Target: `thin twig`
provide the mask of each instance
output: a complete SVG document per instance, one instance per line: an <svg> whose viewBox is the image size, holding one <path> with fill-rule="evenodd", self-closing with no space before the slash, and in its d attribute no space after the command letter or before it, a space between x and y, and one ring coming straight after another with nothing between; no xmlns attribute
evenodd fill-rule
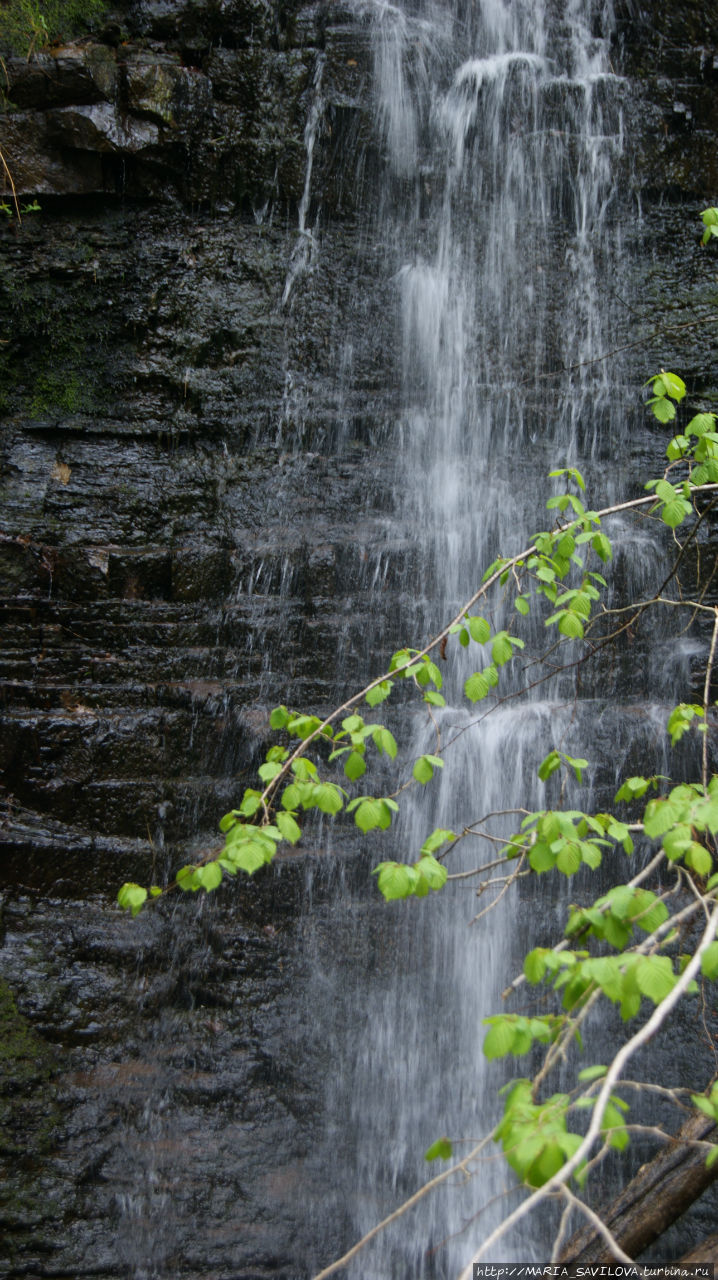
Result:
<svg viewBox="0 0 718 1280"><path fill-rule="evenodd" d="M591 1223L602 1237L617 1260L631 1265L634 1260L627 1255L604 1222L593 1210L571 1191L571 1189L564 1184L561 1189L561 1193L567 1200L570 1206L579 1210Z"/></svg>
<svg viewBox="0 0 718 1280"><path fill-rule="evenodd" d="M14 181L12 174L1 148L0 149L0 161L11 186L13 202L15 206L18 223L22 223L22 218Z"/></svg>
<svg viewBox="0 0 718 1280"><path fill-rule="evenodd" d="M429 1181L394 1211L374 1227L364 1236L345 1254L318 1273L312 1280L324 1280L342 1268L356 1256L374 1238L416 1204L427 1194L457 1172L466 1172L470 1163L491 1140L493 1135L489 1134L479 1141L464 1158Z"/></svg>
<svg viewBox="0 0 718 1280"><path fill-rule="evenodd" d="M710 702L710 686L718 636L718 606L714 608L715 618L709 655L706 669L703 695L704 729L702 749L702 779L704 788L708 788L708 731L709 721L708 717Z"/></svg>
<svg viewBox="0 0 718 1280"><path fill-rule="evenodd" d="M541 380L555 377L606 361L621 353L643 345L652 340L681 329L692 328L713 320L713 312L709 314L680 324L664 326L641 338L614 349L599 356L538 375ZM533 377L518 384L522 385L535 380Z"/></svg>
<svg viewBox="0 0 718 1280"><path fill-rule="evenodd" d="M569 1202L564 1207L561 1217L558 1230L555 1238L551 1256L551 1264L557 1263L565 1238L568 1233L568 1226L573 1208Z"/></svg>
<svg viewBox="0 0 718 1280"><path fill-rule="evenodd" d="M473 925L495 908L517 878L529 873L523 872L517 868L506 880L503 887L495 899L478 913L469 923ZM487 884L481 887L486 888Z"/></svg>

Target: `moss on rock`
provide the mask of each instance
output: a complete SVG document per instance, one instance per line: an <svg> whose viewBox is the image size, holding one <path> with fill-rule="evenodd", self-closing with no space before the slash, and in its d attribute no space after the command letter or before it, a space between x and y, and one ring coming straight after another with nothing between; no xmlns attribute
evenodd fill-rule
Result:
<svg viewBox="0 0 718 1280"><path fill-rule="evenodd" d="M50 1089L52 1052L19 1011L10 987L0 978L0 1156L23 1156L31 1159L46 1150L56 1121L54 1104Z"/></svg>

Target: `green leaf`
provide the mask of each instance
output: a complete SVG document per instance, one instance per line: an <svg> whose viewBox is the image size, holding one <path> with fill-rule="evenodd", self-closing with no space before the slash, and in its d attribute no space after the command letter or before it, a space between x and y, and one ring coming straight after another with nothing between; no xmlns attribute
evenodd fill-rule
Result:
<svg viewBox="0 0 718 1280"><path fill-rule="evenodd" d="M549 846L542 842L538 842L529 849L529 862L532 869L539 874L553 869L556 863L556 856L551 850Z"/></svg>
<svg viewBox="0 0 718 1280"><path fill-rule="evenodd" d="M686 435L680 434L676 434L669 443L666 449L666 455L669 461L675 461L685 456L690 448L690 441Z"/></svg>
<svg viewBox="0 0 718 1280"><path fill-rule="evenodd" d="M443 707L446 705L446 701L443 695L434 690L429 689L424 693L423 698L424 702L431 705L439 707Z"/></svg>
<svg viewBox="0 0 718 1280"><path fill-rule="evenodd" d="M424 842L421 848L421 854L431 854L440 848L443 844L454 841L458 838L455 832L448 829L436 828Z"/></svg>
<svg viewBox="0 0 718 1280"><path fill-rule="evenodd" d="M291 768L298 782L310 781L318 777L317 767L312 761L305 757L300 757L292 762Z"/></svg>
<svg viewBox="0 0 718 1280"><path fill-rule="evenodd" d="M432 1161L436 1159L447 1159L451 1158L453 1152L452 1143L445 1136L434 1142L426 1151L424 1157L426 1161Z"/></svg>
<svg viewBox="0 0 718 1280"><path fill-rule="evenodd" d="M538 1159L534 1161L526 1175L526 1182L533 1187L540 1187L552 1178L559 1170L565 1162L563 1152L558 1140L546 1143Z"/></svg>
<svg viewBox="0 0 718 1280"><path fill-rule="evenodd" d="M711 856L707 849L696 842L692 842L689 847L686 853L685 858L686 863L700 876L705 876L709 875L712 869L713 861Z"/></svg>
<svg viewBox="0 0 718 1280"><path fill-rule="evenodd" d="M261 793L254 789L248 788L245 791L239 807L239 811L243 817L251 817L260 809L262 804Z"/></svg>
<svg viewBox="0 0 718 1280"><path fill-rule="evenodd" d="M638 958L635 968L636 979L639 990L657 1005L672 991L677 979L673 971L671 960L666 956L652 955Z"/></svg>
<svg viewBox="0 0 718 1280"><path fill-rule="evenodd" d="M343 809L344 801L343 796L340 788L330 783L315 784L312 790L312 796L313 804L322 812L329 815L335 815ZM284 797L282 803L284 804Z"/></svg>
<svg viewBox="0 0 718 1280"><path fill-rule="evenodd" d="M543 979L546 969L545 948L536 948L527 954L524 960L523 970L526 978L532 985L536 985Z"/></svg>
<svg viewBox="0 0 718 1280"><path fill-rule="evenodd" d="M447 869L430 854L426 854L419 859L415 865L415 869L425 880L429 888L433 891L438 891L445 885L448 876Z"/></svg>
<svg viewBox="0 0 718 1280"><path fill-rule="evenodd" d="M693 417L686 427L686 435L694 434L699 438L707 433L715 431L716 419L716 415L712 413L699 413Z"/></svg>
<svg viewBox="0 0 718 1280"><path fill-rule="evenodd" d="M233 850L233 862L241 869L251 876L271 859L267 857L267 851L261 843L255 840L248 840L239 847Z"/></svg>
<svg viewBox="0 0 718 1280"><path fill-rule="evenodd" d="M662 371L658 378L654 380L654 393L660 394L656 384L660 381L665 393L677 401L683 399L686 393L686 386L683 380L676 375L670 372Z"/></svg>
<svg viewBox="0 0 718 1280"><path fill-rule="evenodd" d="M319 727L321 723L318 717L314 716L294 714L290 717L286 726L288 732L304 740L310 737Z"/></svg>
<svg viewBox="0 0 718 1280"><path fill-rule="evenodd" d="M566 764L572 768L578 782L582 783L582 771L589 766L589 761L584 758L575 758L563 753L563 758Z"/></svg>
<svg viewBox="0 0 718 1280"><path fill-rule="evenodd" d="M514 1024L501 1017L494 1020L484 1019L484 1023L489 1021L493 1022L484 1040L483 1051L486 1058L492 1060L506 1056L510 1052L514 1042L516 1033Z"/></svg>
<svg viewBox="0 0 718 1280"><path fill-rule="evenodd" d="M472 702L476 702L487 696L489 691L489 684L484 674L480 673L475 673L467 679L464 685L464 692L467 698Z"/></svg>
<svg viewBox="0 0 718 1280"><path fill-rule="evenodd" d="M386 829L391 825L391 805L388 799L376 799L369 797L361 797L352 802L348 807L348 811L354 811L355 824L365 833L375 828Z"/></svg>
<svg viewBox="0 0 718 1280"><path fill-rule="evenodd" d="M545 782L550 776L560 768L561 763L561 759L558 751L552 750L544 759L540 764L538 770L538 776L540 780Z"/></svg>
<svg viewBox="0 0 718 1280"><path fill-rule="evenodd" d="M582 638L584 634L584 627L582 622L576 613L566 610L563 613L558 623L558 628L559 632L568 638L575 639Z"/></svg>
<svg viewBox="0 0 718 1280"><path fill-rule="evenodd" d="M655 489L656 496L660 498L663 502L668 502L677 496L677 489L666 478L662 478L656 481L650 482L644 487Z"/></svg>
<svg viewBox="0 0 718 1280"><path fill-rule="evenodd" d="M615 799L617 802L621 800L628 802L641 797L647 792L651 784L651 779L647 779L639 776L634 776L625 780L616 794Z"/></svg>
<svg viewBox="0 0 718 1280"><path fill-rule="evenodd" d="M706 948L701 957L701 969L704 976L711 980L718 978L718 942L714 941Z"/></svg>
<svg viewBox="0 0 718 1280"><path fill-rule="evenodd" d="M424 876L414 867L413 869L416 874L416 882L412 890L413 895L418 898L422 898L428 895L429 890L429 886Z"/></svg>
<svg viewBox="0 0 718 1280"><path fill-rule="evenodd" d="M629 1144L630 1138L625 1126L625 1121L620 1109L610 1100L606 1105L603 1114L601 1125L601 1132L605 1134L610 1131L608 1138L608 1146L618 1150L624 1150Z"/></svg>
<svg viewBox="0 0 718 1280"><path fill-rule="evenodd" d="M623 921L631 918L634 907L634 893L630 885L621 884L613 887L604 897L598 900L597 904L598 908L608 907L612 915L617 919Z"/></svg>
<svg viewBox="0 0 718 1280"><path fill-rule="evenodd" d="M671 737L672 745L676 745L690 727L695 717L704 718L704 708L697 704L680 703L673 709L668 719L666 727Z"/></svg>
<svg viewBox="0 0 718 1280"><path fill-rule="evenodd" d="M554 568L546 564L542 564L536 571L536 577L543 582L552 583L556 580L556 572Z"/></svg>
<svg viewBox="0 0 718 1280"><path fill-rule="evenodd" d="M506 563L506 558L499 557L486 569L483 575L482 582L485 582L495 574L499 572L500 568Z"/></svg>
<svg viewBox="0 0 718 1280"><path fill-rule="evenodd" d="M691 840L691 830L688 826L675 827L683 815L681 806L668 800L658 798L652 800L647 804L644 815L644 831L651 839L667 834L675 841L681 834L685 832L685 848ZM680 855L674 852L673 857Z"/></svg>
<svg viewBox="0 0 718 1280"><path fill-rule="evenodd" d="M596 553L603 562L606 562L612 558L612 546L610 540L603 533L595 533L591 540L591 544Z"/></svg>
<svg viewBox="0 0 718 1280"><path fill-rule="evenodd" d="M593 870L597 869L601 865L602 859L602 852L600 848L592 842L584 842L580 844L581 855L583 862Z"/></svg>
<svg viewBox="0 0 718 1280"><path fill-rule="evenodd" d="M362 717L356 713L352 713L342 721L342 728L346 733L351 734L361 731L365 725Z"/></svg>
<svg viewBox="0 0 718 1280"><path fill-rule="evenodd" d="M665 424L676 418L676 410L671 401L662 396L655 398L649 399L648 404L656 417L661 423Z"/></svg>
<svg viewBox="0 0 718 1280"><path fill-rule="evenodd" d="M690 504L681 498L677 498L663 505L660 515L663 521L671 528L675 528L679 526L692 509Z"/></svg>
<svg viewBox="0 0 718 1280"><path fill-rule="evenodd" d="M605 1065L595 1065L582 1069L579 1073L577 1079L582 1082L589 1082L602 1077L606 1075L607 1069Z"/></svg>
<svg viewBox="0 0 718 1280"><path fill-rule="evenodd" d="M222 878L222 871L217 861L212 861L196 869L195 876L200 885L208 892L214 890L221 884Z"/></svg>
<svg viewBox="0 0 718 1280"><path fill-rule="evenodd" d="M411 895L417 885L418 879L416 871L408 865L394 862L384 862L377 867L372 874L377 874L379 890L387 901L403 899Z"/></svg>
<svg viewBox="0 0 718 1280"><path fill-rule="evenodd" d="M383 680L366 694L366 700L369 706L373 707L378 705L389 697L394 683L390 680Z"/></svg>
<svg viewBox="0 0 718 1280"><path fill-rule="evenodd" d="M529 598L525 596L517 596L514 602L514 606L518 613L525 616L529 614L530 610L530 605Z"/></svg>
<svg viewBox="0 0 718 1280"><path fill-rule="evenodd" d="M396 758L398 750L396 741L392 733L387 729L382 726L374 731L372 735L375 746L380 753L388 755L392 759ZM430 695L426 694L425 699Z"/></svg>
<svg viewBox="0 0 718 1280"><path fill-rule="evenodd" d="M667 920L669 914L666 906L652 891L639 889L634 892L634 899L629 918L643 930L647 933L651 933Z"/></svg>
<svg viewBox="0 0 718 1280"><path fill-rule="evenodd" d="M491 633L489 624L483 617L475 616L465 618L465 622L471 637L475 642L482 644L486 643L489 639Z"/></svg>
<svg viewBox="0 0 718 1280"><path fill-rule="evenodd" d="M357 751L352 751L348 756L344 765L344 771L347 778L352 781L356 780L366 772L366 763L363 755Z"/></svg>
<svg viewBox="0 0 718 1280"><path fill-rule="evenodd" d="M281 803L284 809L290 811L295 811L302 802L302 793L300 787L295 783L290 783L283 791L281 799Z"/></svg>
<svg viewBox="0 0 718 1280"><path fill-rule="evenodd" d="M441 689L443 683L443 679L440 671L437 665L432 660L426 659L425 669L430 679L434 684L437 690Z"/></svg>
<svg viewBox="0 0 718 1280"><path fill-rule="evenodd" d="M572 875L580 868L582 861L581 852L579 847L574 841L566 841L562 845L556 856L556 865L558 869L566 875Z"/></svg>
<svg viewBox="0 0 718 1280"><path fill-rule="evenodd" d="M282 765L277 762L268 762L260 765L257 771L259 776L263 782L267 783L282 772Z"/></svg>
<svg viewBox="0 0 718 1280"><path fill-rule="evenodd" d="M285 811L278 811L276 818L276 823L284 839L293 845L297 843L301 837L301 829L292 814Z"/></svg>
<svg viewBox="0 0 718 1280"><path fill-rule="evenodd" d="M131 882L126 882L120 889L117 896L118 905L124 910L129 909L133 918L136 917L147 899L147 890L138 884Z"/></svg>
<svg viewBox="0 0 718 1280"><path fill-rule="evenodd" d="M413 775L416 780L422 784L425 784L433 778L434 768L443 768L444 762L442 758L434 755L426 754L419 757L416 761L413 768Z"/></svg>
<svg viewBox="0 0 718 1280"><path fill-rule="evenodd" d="M279 730L286 727L290 719L290 715L286 707L283 705L273 709L271 713L269 722L272 729Z"/></svg>
<svg viewBox="0 0 718 1280"><path fill-rule="evenodd" d="M506 632L498 632L494 638L491 649L492 659L493 663L497 666L501 666L511 659L513 652L511 640Z"/></svg>

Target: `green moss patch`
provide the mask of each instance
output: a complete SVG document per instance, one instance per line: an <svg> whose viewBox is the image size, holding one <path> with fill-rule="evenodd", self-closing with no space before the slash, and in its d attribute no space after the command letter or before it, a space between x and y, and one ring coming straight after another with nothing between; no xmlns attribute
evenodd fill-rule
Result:
<svg viewBox="0 0 718 1280"><path fill-rule="evenodd" d="M106 0L0 0L0 54L29 57L56 42L85 34L100 23L107 7Z"/></svg>

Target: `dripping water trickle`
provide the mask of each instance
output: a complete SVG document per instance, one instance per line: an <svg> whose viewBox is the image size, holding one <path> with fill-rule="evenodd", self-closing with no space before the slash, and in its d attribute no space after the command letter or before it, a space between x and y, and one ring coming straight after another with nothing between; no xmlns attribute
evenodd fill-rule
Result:
<svg viewBox="0 0 718 1280"><path fill-rule="evenodd" d="M291 255L282 297L282 308L287 305L296 282L310 269L316 253L316 227L313 229L307 225L311 199L311 187L315 145L324 111L325 106L322 94L322 83L325 59L323 53L318 53L316 60L311 101L304 137L306 154L305 177L303 191L298 210L298 237Z"/></svg>

